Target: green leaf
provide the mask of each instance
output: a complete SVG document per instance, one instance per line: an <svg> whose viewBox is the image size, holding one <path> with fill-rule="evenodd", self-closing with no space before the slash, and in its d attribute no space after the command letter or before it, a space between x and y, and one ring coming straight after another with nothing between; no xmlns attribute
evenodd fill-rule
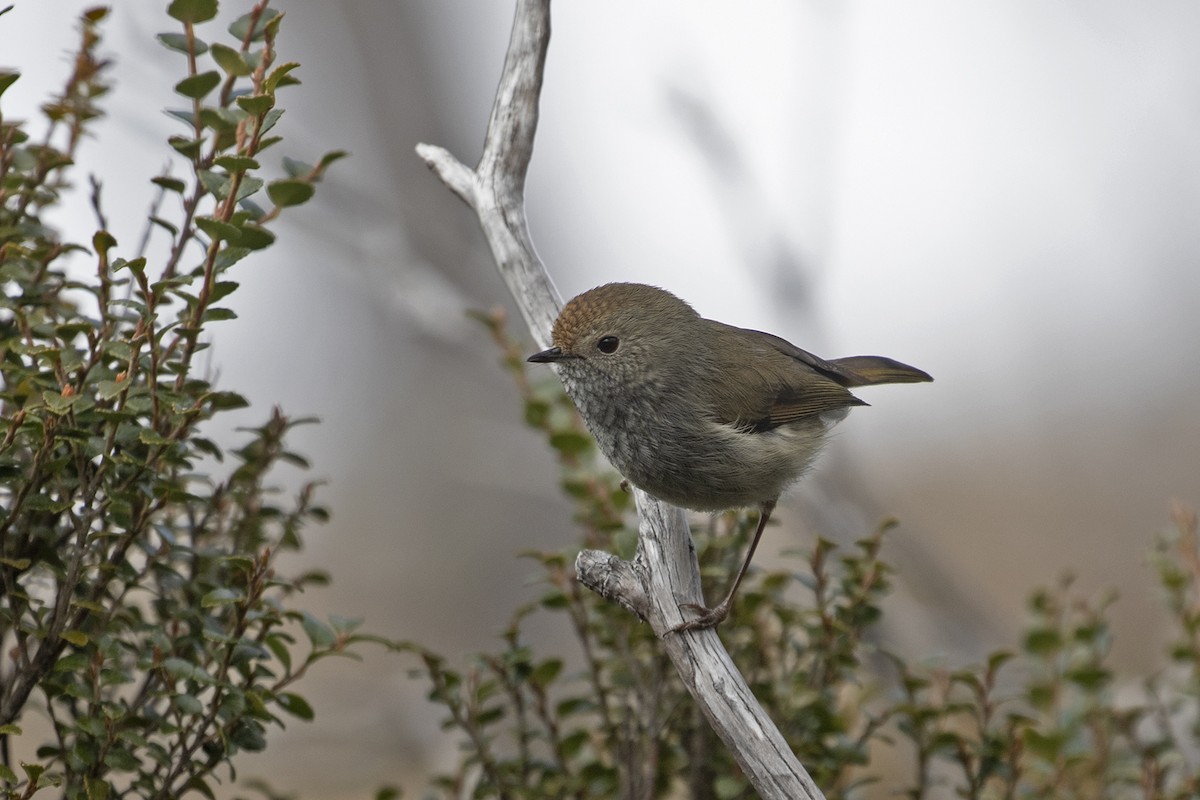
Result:
<svg viewBox="0 0 1200 800"><path fill-rule="evenodd" d="M111 787L105 780L88 776L85 780L85 787L87 800L107 800L110 796Z"/></svg>
<svg viewBox="0 0 1200 800"><path fill-rule="evenodd" d="M230 25L228 30L231 35L240 41L256 41L264 35L267 24L274 18L279 16L280 12L274 9L267 8L260 16L256 25L251 30L252 14L245 14Z"/></svg>
<svg viewBox="0 0 1200 800"><path fill-rule="evenodd" d="M186 35L178 33L161 33L157 35L158 40L165 46L170 49L186 54L188 53L188 41ZM208 45L203 41L197 38L193 38L193 45L196 55L202 55L208 51Z"/></svg>
<svg viewBox="0 0 1200 800"><path fill-rule="evenodd" d="M117 245L116 239L109 233L103 230L99 230L93 236L93 246L96 252L102 256L106 254L108 250Z"/></svg>
<svg viewBox="0 0 1200 800"><path fill-rule="evenodd" d="M197 226L213 240L219 240L235 242L241 238L241 231L238 227L207 216L196 216L195 221Z"/></svg>
<svg viewBox="0 0 1200 800"><path fill-rule="evenodd" d="M195 116L192 110L188 109L165 109L164 113L171 117L180 121L190 128L194 126L195 120Z"/></svg>
<svg viewBox="0 0 1200 800"><path fill-rule="evenodd" d="M244 174L238 186L235 200L244 207L244 200L260 190L263 186L264 182L261 178L255 177L249 174Z"/></svg>
<svg viewBox="0 0 1200 800"><path fill-rule="evenodd" d="M237 317L236 313L230 309L221 307L213 307L208 309L203 313L203 318L206 322L236 319Z"/></svg>
<svg viewBox="0 0 1200 800"><path fill-rule="evenodd" d="M229 741L240 749L250 752L258 752L266 748L266 742L262 726L243 717L234 727L229 736Z"/></svg>
<svg viewBox="0 0 1200 800"><path fill-rule="evenodd" d="M78 399L78 395L73 395L65 396L61 393L47 390L42 393L43 400L47 408L55 415L63 415L69 412L72 407Z"/></svg>
<svg viewBox="0 0 1200 800"><path fill-rule="evenodd" d="M60 635L61 638L69 643L78 647L83 647L88 643L89 637L83 631L75 630L62 631Z"/></svg>
<svg viewBox="0 0 1200 800"><path fill-rule="evenodd" d="M222 587L209 592L201 598L201 607L208 608L236 603L244 597L241 594L231 589Z"/></svg>
<svg viewBox="0 0 1200 800"><path fill-rule="evenodd" d="M315 194L315 189L311 183L298 180L280 180L268 184L267 189L268 196L276 206L285 207L299 205L309 200Z"/></svg>
<svg viewBox="0 0 1200 800"><path fill-rule="evenodd" d="M105 766L119 772L130 772L136 770L140 765L140 761L128 750L119 746L112 746L108 751L104 758L103 762ZM146 746L144 744L140 744L138 748Z"/></svg>
<svg viewBox="0 0 1200 800"><path fill-rule="evenodd" d="M1030 729L1025 732L1024 743L1028 749L1048 762L1053 762L1059 757L1068 736L1062 731L1051 731L1044 734L1034 729Z"/></svg>
<svg viewBox="0 0 1200 800"><path fill-rule="evenodd" d="M1065 678L1086 691L1097 692L1110 682L1111 674L1108 670L1098 666L1086 665L1067 670L1064 674Z"/></svg>
<svg viewBox="0 0 1200 800"><path fill-rule="evenodd" d="M1027 687L1026 692L1026 696L1029 702L1034 708L1041 709L1045 709L1051 706L1055 701L1057 693L1054 685L1041 682L1036 682Z"/></svg>
<svg viewBox="0 0 1200 800"><path fill-rule="evenodd" d="M295 178L308 175L314 171L314 167L310 164L297 160L285 156L282 161L282 165L285 171L290 177Z"/></svg>
<svg viewBox="0 0 1200 800"><path fill-rule="evenodd" d="M0 762L0 782L15 784L19 780L16 774L11 768Z"/></svg>
<svg viewBox="0 0 1200 800"><path fill-rule="evenodd" d="M336 637L331 627L318 619L309 612L303 611L301 621L302 627L315 648L324 649L331 647L336 642Z"/></svg>
<svg viewBox="0 0 1200 800"><path fill-rule="evenodd" d="M1046 627L1031 629L1026 635L1024 643L1025 650L1033 655L1045 656L1056 651L1063 646L1062 637L1057 629Z"/></svg>
<svg viewBox="0 0 1200 800"><path fill-rule="evenodd" d="M292 715L305 721L310 721L314 719L315 714L311 706L304 698L297 694L288 692L277 694L276 700L280 707Z"/></svg>
<svg viewBox="0 0 1200 800"><path fill-rule="evenodd" d="M76 598L71 601L72 606L84 609L99 614L107 613L108 608L102 604L97 602L91 601L81 598Z"/></svg>
<svg viewBox="0 0 1200 800"><path fill-rule="evenodd" d="M275 239L275 235L267 229L257 225L246 223L241 228L241 237L238 242L240 246L253 250L259 250L267 247L274 243Z"/></svg>
<svg viewBox="0 0 1200 800"><path fill-rule="evenodd" d="M208 21L217 15L217 0L173 0L169 5L167 11L168 15L181 22L195 24Z"/></svg>
<svg viewBox="0 0 1200 800"><path fill-rule="evenodd" d="M994 673L999 670L1002 666L1015 657L1013 653L1006 651L997 651L988 656L987 662L988 673Z"/></svg>
<svg viewBox="0 0 1200 800"><path fill-rule="evenodd" d="M98 324L96 321L85 319L80 319L77 321L64 323L55 326L55 334L67 342L79 334L96 328ZM100 231L97 235L104 232Z"/></svg>
<svg viewBox="0 0 1200 800"><path fill-rule="evenodd" d="M164 660L161 666L171 677L178 679L192 680L201 683L211 684L215 682L211 675L196 664L181 658L172 657Z"/></svg>
<svg viewBox="0 0 1200 800"><path fill-rule="evenodd" d="M264 89L269 93L273 93L276 89L291 83L299 83L295 78L290 77L290 73L301 65L296 62L287 62L273 69L264 82Z"/></svg>
<svg viewBox="0 0 1200 800"><path fill-rule="evenodd" d="M268 637L266 643L268 647L282 665L286 671L290 673L292 666L291 655L287 645L292 640L283 634L277 634Z"/></svg>
<svg viewBox="0 0 1200 800"><path fill-rule="evenodd" d="M184 79L175 85L175 91L184 96L194 99L201 99L219 85L222 79L219 73L215 71L206 71Z"/></svg>
<svg viewBox="0 0 1200 800"><path fill-rule="evenodd" d="M200 110L200 118L202 125L220 133L234 134L240 121L246 117L244 113L235 109L225 108L205 107Z"/></svg>
<svg viewBox="0 0 1200 800"><path fill-rule="evenodd" d="M159 446L171 444L173 440L163 436L151 428L142 428L138 434L138 439L143 443L152 446Z"/></svg>
<svg viewBox="0 0 1200 800"><path fill-rule="evenodd" d="M18 558L0 557L0 565L4 565L19 571L23 571L28 569L32 562L30 558Z"/></svg>
<svg viewBox="0 0 1200 800"><path fill-rule="evenodd" d="M349 152L338 150L332 151L323 155L317 167L318 173L321 173L330 165L336 161L349 156Z"/></svg>
<svg viewBox="0 0 1200 800"><path fill-rule="evenodd" d="M240 51L222 44L214 43L211 48L212 56L220 68L230 75L241 77L251 74L252 70Z"/></svg>
<svg viewBox="0 0 1200 800"><path fill-rule="evenodd" d="M248 400L243 396L235 392L229 391L218 391L206 395L204 399L209 403L212 409L217 410L230 410L244 408L250 405Z"/></svg>
<svg viewBox="0 0 1200 800"><path fill-rule="evenodd" d="M167 176L158 176L151 179L152 183L166 190L181 194L185 191L186 187L183 181L178 179Z"/></svg>
<svg viewBox="0 0 1200 800"><path fill-rule="evenodd" d="M199 139L195 139L179 136L172 136L168 138L168 143L179 153L187 158L192 159L197 158L200 154L203 144L203 140ZM190 114L187 120L190 124Z"/></svg>
<svg viewBox="0 0 1200 800"><path fill-rule="evenodd" d="M198 170L197 175L204 187L216 197L223 200L228 194L230 183L229 176L222 173L215 172L211 170Z"/></svg>
<svg viewBox="0 0 1200 800"><path fill-rule="evenodd" d="M230 294L238 288L239 284L231 281L218 281L213 286L210 292L209 298L209 302L217 302Z"/></svg>
<svg viewBox="0 0 1200 800"><path fill-rule="evenodd" d="M215 261L215 266L218 271L222 271L231 266L250 254L251 250L242 246L228 246L219 253Z"/></svg>
<svg viewBox="0 0 1200 800"><path fill-rule="evenodd" d="M20 77L20 73L18 72L7 70L0 70L0 95Z"/></svg>
<svg viewBox="0 0 1200 800"><path fill-rule="evenodd" d="M290 451L284 451L279 454L280 461L306 470L312 468L308 459L301 455Z"/></svg>
<svg viewBox="0 0 1200 800"><path fill-rule="evenodd" d="M564 737L561 745L563 753L569 758L573 757L581 751L584 745L590 741L590 732L586 730L577 730Z"/></svg>
<svg viewBox="0 0 1200 800"><path fill-rule="evenodd" d="M267 213L260 205L252 200L242 198L239 202L239 207L248 213L251 219L256 221L262 219Z"/></svg>
<svg viewBox="0 0 1200 800"><path fill-rule="evenodd" d="M534 668L529 677L530 682L540 687L546 687L558 676L564 666L561 660L552 658L544 661Z"/></svg>
<svg viewBox="0 0 1200 800"><path fill-rule="evenodd" d="M585 434L569 430L552 433L549 440L551 447L565 455L578 455L589 451L593 445L593 440Z"/></svg>
<svg viewBox="0 0 1200 800"><path fill-rule="evenodd" d="M273 108L263 116L258 133L260 136L273 128L278 121L283 116L284 110L280 108ZM269 137L260 141L259 151L261 152L269 143L273 143L279 137Z"/></svg>
<svg viewBox="0 0 1200 800"><path fill-rule="evenodd" d="M186 714L198 716L204 713L204 707L200 700L194 696L189 694L179 694L172 698L172 702L175 707Z"/></svg>
<svg viewBox="0 0 1200 800"><path fill-rule="evenodd" d="M248 156L234 155L225 155L214 159L214 164L223 168L230 173L239 172L243 172L250 169L258 169L260 166L257 160Z"/></svg>
<svg viewBox="0 0 1200 800"><path fill-rule="evenodd" d="M61 658L56 661L53 668L54 672L77 673L86 669L92 657L89 654L82 652L77 652Z"/></svg>
<svg viewBox="0 0 1200 800"><path fill-rule="evenodd" d="M208 784L201 775L195 775L184 784L182 788L185 792L190 791L195 791L201 794L209 800L215 800L215 796Z"/></svg>
<svg viewBox="0 0 1200 800"><path fill-rule="evenodd" d="M247 113L253 116L261 116L265 114L274 107L274 96L265 94L257 95L244 95L236 97L236 102L239 107Z"/></svg>
<svg viewBox="0 0 1200 800"><path fill-rule="evenodd" d="M128 261L122 258L115 259L112 265L112 270L114 273L126 268L136 273L143 274L146 264L146 257L140 257Z"/></svg>

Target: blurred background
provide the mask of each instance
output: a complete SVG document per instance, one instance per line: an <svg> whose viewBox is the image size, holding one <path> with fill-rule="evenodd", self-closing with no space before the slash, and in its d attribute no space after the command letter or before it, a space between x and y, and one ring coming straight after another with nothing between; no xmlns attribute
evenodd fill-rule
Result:
<svg viewBox="0 0 1200 800"><path fill-rule="evenodd" d="M868 389L810 480L786 498L770 547L804 547L814 533L850 541L891 515L902 522L889 544L900 582L887 639L904 652L959 664L1017 640L1027 594L1070 569L1088 594L1115 588L1116 665L1131 680L1160 660L1159 600L1143 556L1176 500L1200 504L1200 147L1200 5L1190 2L911 0L907 3L677 0L556 3L538 138L527 191L532 236L564 298L613 279L656 283L691 301L704 316L777 333L821 355L886 354L930 371L935 384ZM258 424L273 405L324 421L298 431L292 443L315 463L309 476L323 479L334 521L310 532L300 563L329 570L333 587L303 599L314 610L366 617L368 629L459 655L491 647L536 570L517 551L567 546L575 535L550 454L521 424L518 401L487 337L463 312L509 303L470 212L413 155L416 142L443 144L468 164L477 159L508 37L513 3L478 0L280 0L282 60L300 60L302 86L288 91L282 155L313 161L328 149L348 149L310 204L283 216L278 245L238 267L237 320L217 328L211 362L224 387L244 392L255 404L217 432L232 443L234 424ZM382 782L403 782L418 796L421 777L455 758L404 660L371 650L362 664L324 662L301 687L318 713L315 724L294 723L240 770L307 798L362 798ZM173 28L160 3L122 3L106 27L116 89L81 166L103 180L105 208L121 244L136 243L177 123L144 110L182 105L170 90L184 67L153 35ZM25 73L4 97L6 116L27 118L68 73L77 0L24 0L0 20L3 64ZM94 220L84 198L58 221L75 241L89 238ZM222 18L241 16L250 1L224 0ZM569 638L565 629L532 632L546 641Z"/></svg>

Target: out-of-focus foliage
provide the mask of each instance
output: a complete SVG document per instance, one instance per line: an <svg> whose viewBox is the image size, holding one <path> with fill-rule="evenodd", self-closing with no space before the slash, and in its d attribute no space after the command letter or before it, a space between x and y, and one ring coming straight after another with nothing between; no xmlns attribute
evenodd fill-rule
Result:
<svg viewBox="0 0 1200 800"><path fill-rule="evenodd" d="M881 556L889 523L845 551L821 539L788 570L752 570L720 634L734 661L826 797L988 798L1192 798L1200 795L1200 559L1195 516L1179 508L1173 529L1159 538L1152 558L1178 633L1160 673L1118 695L1107 659L1113 639L1104 615L1110 601L1092 603L1073 592L1069 581L1031 595L1029 627L1017 648L996 651L982 664L953 670L886 650L872 633L885 613L891 569ZM544 577L544 594L533 604L517 609L498 649L461 668L416 643L404 646L420 660L413 676L430 683L430 700L446 709L445 728L462 741L463 756L455 772L437 778L430 790L439 798L625 797L753 798L755 793L692 703L651 631L626 610L581 589L572 572L575 550L530 554ZM637 542L628 497L612 474L598 468L594 446L555 379L530 383L520 349L505 337L502 314L480 315L501 347L524 402L527 423L545 435L563 467L563 490L575 500L583 546L633 557ZM695 534L705 585L714 596L734 577L755 515L724 514ZM522 634L541 614L566 615L579 642L571 655L536 653Z"/></svg>

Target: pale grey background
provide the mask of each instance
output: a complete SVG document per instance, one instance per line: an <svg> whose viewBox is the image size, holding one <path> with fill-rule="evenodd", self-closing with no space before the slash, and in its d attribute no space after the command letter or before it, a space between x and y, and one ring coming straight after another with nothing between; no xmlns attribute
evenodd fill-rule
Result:
<svg viewBox="0 0 1200 800"><path fill-rule="evenodd" d="M1015 640L1028 591L1073 567L1088 592L1117 586L1117 659L1127 677L1155 662L1161 641L1155 591L1142 557L1174 498L1200 502L1200 423L1197 406L1200 269L1200 49L1200 6L1190 2L761 2L557 2L541 124L528 190L532 235L564 296L612 279L657 283L692 301L704 315L781 334L825 356L882 352L928 369L936 384L876 389L843 426L811 488L793 495L769 537L775 549L803 545L822 497L855 506L864 525L895 514L903 612L887 635L912 654L941 653L954 664ZM212 364L226 387L245 391L256 405L227 425L259 422L272 404L325 419L293 438L324 480L334 522L310 533L302 562L326 567L334 585L305 599L317 609L367 617L370 629L459 653L490 647L534 572L518 550L567 545L573 534L550 456L520 424L518 404L487 340L461 312L506 301L470 215L412 155L416 141L443 144L469 163L478 153L508 33L512 4L487 1L284 0L283 58L301 60L304 85L288 92L284 154L311 160L327 149L350 149L310 205L284 217L278 246L239 267L238 320L216 330ZM402 659L372 651L364 664L327 662L305 684L319 716L313 725L294 723L240 770L311 798L367 798L371 787L445 765L455 755ZM123 246L135 243L174 122L143 110L180 105L169 89L182 67L152 36L170 25L156 2L119 2L107 30L117 86L99 137L83 148L84 167L104 179L106 208ZM66 73L71 20L85 2L25 2L0 20L1 62L27 73L3 98L6 116L24 116ZM81 240L90 236L91 218L83 202L60 220ZM531 632L545 642L567 634L552 626ZM225 0L228 19L247 5ZM819 530L846 539L862 530Z"/></svg>

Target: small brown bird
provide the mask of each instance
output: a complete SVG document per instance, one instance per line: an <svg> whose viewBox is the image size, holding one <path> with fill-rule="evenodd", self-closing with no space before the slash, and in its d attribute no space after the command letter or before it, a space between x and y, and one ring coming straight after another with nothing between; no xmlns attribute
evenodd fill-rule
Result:
<svg viewBox="0 0 1200 800"><path fill-rule="evenodd" d="M854 406L865 405L847 387L933 380L927 373L885 357L856 356L826 361L770 334L735 327L701 317L690 305L663 289L634 283L611 283L584 292L567 303L553 325L553 347L529 357L528 361L556 363L567 392L607 458L630 482L667 503L705 512L757 504L762 512L746 557L725 599L713 609L686 604L699 615L674 628L675 632L713 627L728 617L735 593L748 568L764 528L781 493L810 467L831 427Z"/></svg>

